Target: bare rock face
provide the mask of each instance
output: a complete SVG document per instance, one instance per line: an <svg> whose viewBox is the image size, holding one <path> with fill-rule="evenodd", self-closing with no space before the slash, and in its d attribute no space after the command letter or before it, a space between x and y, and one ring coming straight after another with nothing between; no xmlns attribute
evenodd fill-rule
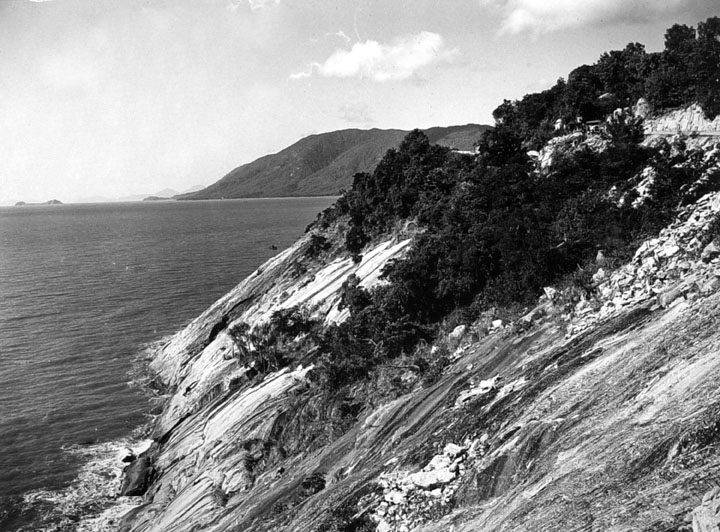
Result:
<svg viewBox="0 0 720 532"><path fill-rule="evenodd" d="M124 479L120 494L123 496L140 496L144 495L155 476L155 470L150 456L144 455L131 462L126 468L124 472Z"/></svg>
<svg viewBox="0 0 720 532"><path fill-rule="evenodd" d="M579 303L567 330L571 335L587 329L608 317L653 300L666 308L694 294L709 294L714 292L720 272L720 251L713 241L703 248L701 241L707 241L708 230L720 219L720 193L708 193L684 210L672 224L661 231L658 237L646 241L638 248L632 261L611 274L600 268L593 279L597 284L598 298L596 302L598 310L590 312Z"/></svg>
<svg viewBox="0 0 720 532"><path fill-rule="evenodd" d="M711 120L706 117L702 108L697 103L687 107L668 112L659 116L647 116L643 124L647 142L662 137L682 136L690 147L710 147L719 140L720 126L720 115Z"/></svg>
<svg viewBox="0 0 720 532"><path fill-rule="evenodd" d="M564 530L687 530L692 519L694 532L719 532L720 489L708 492L720 467L718 448L720 358L720 254L710 245L710 229L720 218L720 193L711 193L684 209L671 225L639 247L631 261L616 269L599 255L595 295L577 303L576 310L561 323L545 310L562 302L564 293L549 286L528 326L515 330L501 322L486 335L478 338L476 323L455 329L444 341L462 343L436 381L391 398L364 405L338 436L330 426L316 428L326 439L306 445L294 431L325 406L321 393L310 398L308 381L315 361L309 354L293 366L251 376L227 331L236 324L261 325L277 310L300 306L325 324L341 322L348 315L338 306L340 288L349 275L356 275L364 288L378 284L385 263L404 254L411 240L391 239L366 250L360 264L342 256L311 264L302 274L294 265L303 260L303 241L274 258L167 343L152 364L169 393L165 408L155 424L156 456L141 456L128 467L124 493L143 493L143 503L127 515L120 525L129 532L188 532L380 530L386 532Z"/></svg>
<svg viewBox="0 0 720 532"><path fill-rule="evenodd" d="M204 529L208 523L224 518L231 520L234 511L251 513L274 503L265 498L275 489L284 490L291 501L283 504L290 505L325 489L324 471L316 461L301 464L289 475L284 474L285 466L280 464L285 451L276 444L277 435L287 424L287 418L296 409L294 394L307 385L307 375L313 368L312 362L294 367L284 367L253 381L227 331L237 322L253 327L267 322L275 311L300 306L312 312L314 318L327 323L343 321L345 314L338 309L341 287L349 275L356 275L364 288L379 283L381 270L388 261L403 254L411 240L386 240L365 251L359 264L342 255L323 263L312 263L309 270L297 276L297 263L305 260L304 240L269 261L164 345L151 364L159 379L170 391L163 412L155 421L154 430L157 452L153 459L144 455L130 464L126 470L122 492L123 496L142 495L145 503L126 516L123 526L135 532L186 531ZM235 530L235 526L225 523L216 530Z"/></svg>
<svg viewBox="0 0 720 532"><path fill-rule="evenodd" d="M376 526L376 530L388 532L398 532L413 529L426 522L431 515L446 512L450 502L462 479L467 467L469 455L468 449L464 446L448 442L441 453L435 455L422 470L414 473L399 471L380 474L379 483L383 489L383 496L375 508L371 517Z"/></svg>
<svg viewBox="0 0 720 532"><path fill-rule="evenodd" d="M716 488L706 493L703 499L702 504L693 511L693 532L720 532L720 488Z"/></svg>
<svg viewBox="0 0 720 532"><path fill-rule="evenodd" d="M652 133L661 131L682 133L691 134L689 133L715 132L720 131L720 120L717 116L712 120L706 118L703 110L698 104L694 104L687 107L670 112L658 117L646 120L645 125L646 133Z"/></svg>
<svg viewBox="0 0 720 532"><path fill-rule="evenodd" d="M562 154L571 152L583 147L587 148L595 152L602 152L607 148L608 142L600 137L595 135L588 136L582 132L575 132L569 134L552 138L537 154L532 157L536 163L537 170L542 173L551 168L553 164Z"/></svg>

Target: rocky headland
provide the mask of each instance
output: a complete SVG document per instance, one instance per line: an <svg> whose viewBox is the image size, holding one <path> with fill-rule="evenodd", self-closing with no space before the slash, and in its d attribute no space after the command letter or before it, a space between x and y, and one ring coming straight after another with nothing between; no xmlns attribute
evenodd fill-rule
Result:
<svg viewBox="0 0 720 532"><path fill-rule="evenodd" d="M308 175L350 179L345 170L369 159L375 166L354 175L351 187L314 221L296 243L270 260L155 351L148 366L161 407L149 430L150 444L142 451L126 453L118 504L67 530L116 530L124 532L259 531L371 532L448 531L586 531L703 532L720 530L720 411L720 157L718 81L720 19L712 18L694 28L676 25L667 31L664 51L649 53L637 42L576 69L548 90L501 104L494 112L495 127L482 132L470 151L440 146L420 130L412 131L382 157L349 157L357 131L310 139L279 154L282 158L249 164L215 185L258 185L269 167L294 183L293 190L313 190Z"/></svg>
<svg viewBox="0 0 720 532"><path fill-rule="evenodd" d="M422 382L411 364L397 364L393 377L405 382L407 392L389 398L367 396L346 426L313 426L314 438L307 438L310 425L336 416L323 408L336 408L311 383L319 360L316 346L305 343L302 332L285 340L303 353L291 365L259 367L260 334L278 312L301 312L324 327L347 320L351 310L341 302L349 278L367 290L387 282L380 273L387 264L406 255L423 230L412 222L400 223L386 236L366 244L359 255L349 254L340 244L347 229L342 222L323 229L316 226L290 248L278 254L161 347L150 364L166 404L153 425L153 444L126 469L124 492L136 506L121 519L120 531L358 530L401 531L540 530L715 530L717 525L720 417L719 379L720 245L715 227L720 223L720 192L710 191L682 208L664 230L640 243L629 262L613 264L597 253L590 292L549 285L533 307L509 320L490 315L445 329L428 348L449 358L433 383ZM560 150L603 149L601 139L574 133L554 140L541 155L535 171L550 180ZM698 188L717 178L720 148L705 144L694 148ZM684 135L684 113L657 119ZM636 188L649 176L638 174Z"/></svg>

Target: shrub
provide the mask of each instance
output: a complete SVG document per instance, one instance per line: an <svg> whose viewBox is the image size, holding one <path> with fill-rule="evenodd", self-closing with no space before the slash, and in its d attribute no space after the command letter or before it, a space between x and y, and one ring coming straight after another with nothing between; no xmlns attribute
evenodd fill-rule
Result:
<svg viewBox="0 0 720 532"><path fill-rule="evenodd" d="M605 53L596 64L580 66L547 91L504 103L495 110L496 127L484 133L477 143L478 157L456 157L446 148L432 145L418 129L408 134L397 149L388 150L373 172L355 174L352 186L328 213L347 221L345 246L356 259L369 242L385 234L403 220L413 219L424 228L403 259L389 264L383 274L388 283L367 292L351 276L343 286L341 306L350 310L350 319L327 329L319 342L321 358L314 378L334 391L371 377L373 368L412 356L419 341L433 339L440 322L453 312L472 320L490 308L519 308L536 300L543 286L563 281L574 287L567 293L588 294L588 274L598 248L617 261L629 256L638 240L659 230L676 214L679 205L718 185L712 177L698 186L698 165L681 146L652 149L639 144L643 125L626 112L613 113L606 130L607 148L601 151L579 148L557 157L549 175L536 173L526 151L539 148L553 133L557 117L565 121L603 119L617 105L627 105L643 94L657 107L670 102L688 103L715 83L704 69L699 50L711 58L719 57L720 19L710 19L696 30L676 26L667 31L665 52L648 55L643 46L633 42L622 51ZM632 206L639 174L648 166L656 173L652 197L639 206ZM416 365L430 383L442 369L443 359L421 356ZM689 80L684 69L695 62L701 73Z"/></svg>

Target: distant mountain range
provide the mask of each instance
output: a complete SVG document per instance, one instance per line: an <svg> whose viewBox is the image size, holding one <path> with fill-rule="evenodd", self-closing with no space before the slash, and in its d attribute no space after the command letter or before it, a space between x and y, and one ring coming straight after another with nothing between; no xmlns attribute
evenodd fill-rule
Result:
<svg viewBox="0 0 720 532"><path fill-rule="evenodd" d="M169 199L176 195L192 193L207 188L203 185L196 185L180 192L171 188L166 188L153 193L135 194L125 196L116 198L110 198L103 196L97 196L85 197L74 200L75 203L95 203L118 202L127 202L142 201L149 197L161 199Z"/></svg>
<svg viewBox="0 0 720 532"><path fill-rule="evenodd" d="M233 198L307 196L335 195L351 185L354 174L358 172L371 171L389 148L398 146L409 131L372 129L368 130L348 129L308 136L276 154L265 156L235 169L215 183L199 191L177 195L173 199L190 200ZM431 142L464 151L472 151L474 142L491 126L474 124L460 126L436 127L424 130Z"/></svg>

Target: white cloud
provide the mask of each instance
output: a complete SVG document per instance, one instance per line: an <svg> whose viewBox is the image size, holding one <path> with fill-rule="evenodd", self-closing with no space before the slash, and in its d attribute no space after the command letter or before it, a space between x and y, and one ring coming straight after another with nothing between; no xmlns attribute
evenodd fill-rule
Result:
<svg viewBox="0 0 720 532"><path fill-rule="evenodd" d="M342 49L337 50L322 63L313 63L306 71L292 74L290 79L299 79L309 77L315 73L323 77L353 78L368 79L378 82L399 81L407 79L423 68L443 62L450 61L458 53L457 49L448 50L442 36L431 32L423 31L415 35L401 37L388 44L382 44L372 40L354 44L350 50Z"/></svg>
<svg viewBox="0 0 720 532"><path fill-rule="evenodd" d="M307 71L303 71L294 73L289 76L291 80L298 80L311 77L313 73L312 65Z"/></svg>
<svg viewBox="0 0 720 532"><path fill-rule="evenodd" d="M620 22L634 22L651 20L661 14L679 13L687 6L687 0L650 0L642 2L636 2L625 0L479 0L482 6L500 13L502 20L499 34L516 34L527 31L535 34L546 33L573 27Z"/></svg>
<svg viewBox="0 0 720 532"><path fill-rule="evenodd" d="M343 40L347 43L351 43L351 39L343 30L339 30L336 32L330 33L326 33L326 36L331 37L336 37Z"/></svg>

